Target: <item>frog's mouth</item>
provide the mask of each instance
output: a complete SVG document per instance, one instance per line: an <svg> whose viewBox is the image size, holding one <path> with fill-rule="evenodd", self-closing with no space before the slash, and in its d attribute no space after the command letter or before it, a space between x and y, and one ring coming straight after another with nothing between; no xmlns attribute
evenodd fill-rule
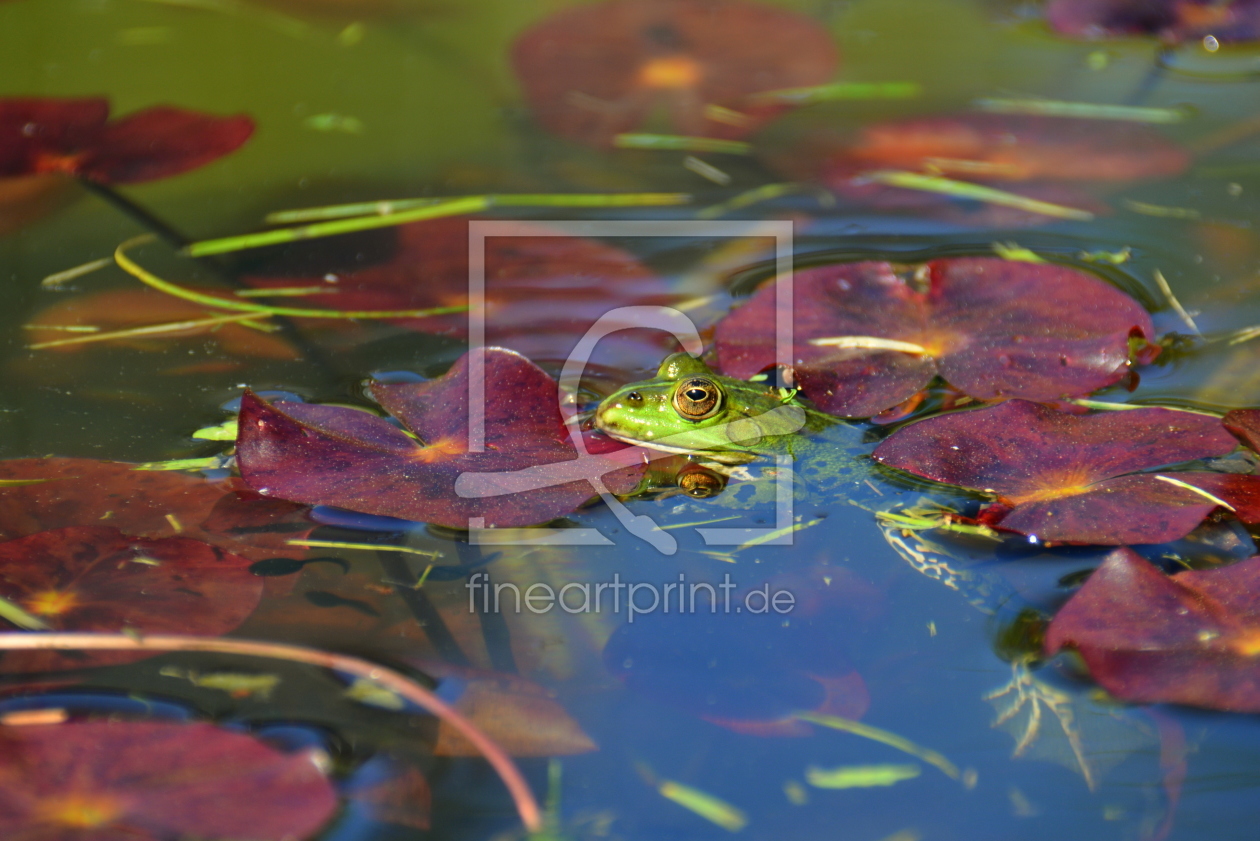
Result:
<svg viewBox="0 0 1260 841"><path fill-rule="evenodd" d="M667 443L672 439L676 440L682 437L681 433L655 440L651 439L633 438L617 432L614 426L601 424L596 420L596 428L607 436L623 443L673 454L695 456L703 460L723 464L739 464L747 462L756 457L752 453L737 451L723 451L702 449L694 447L688 447Z"/></svg>

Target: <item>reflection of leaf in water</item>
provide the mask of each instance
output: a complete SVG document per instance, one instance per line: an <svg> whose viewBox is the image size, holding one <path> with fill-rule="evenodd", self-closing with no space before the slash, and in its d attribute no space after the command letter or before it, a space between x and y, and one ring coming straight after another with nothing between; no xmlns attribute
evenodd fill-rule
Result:
<svg viewBox="0 0 1260 841"><path fill-rule="evenodd" d="M1114 705L1100 704L1059 690L1033 676L1026 662L1012 662L1012 680L983 697L998 711L992 726L1009 733L1015 741L1012 757L1054 762L1080 774L1091 791L1096 790L1102 774L1134 752L1158 746L1158 737Z"/></svg>

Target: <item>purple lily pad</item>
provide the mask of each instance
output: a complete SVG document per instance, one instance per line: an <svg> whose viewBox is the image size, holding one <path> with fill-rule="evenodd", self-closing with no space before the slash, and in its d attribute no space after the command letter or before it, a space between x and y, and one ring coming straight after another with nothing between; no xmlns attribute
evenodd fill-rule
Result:
<svg viewBox="0 0 1260 841"><path fill-rule="evenodd" d="M1196 39L1211 35L1221 42L1253 40L1260 36L1260 3L1255 0L1112 0L1054 0L1047 6L1046 17L1054 31L1073 37L1086 38L1133 35L1156 35L1167 41L1176 42Z"/></svg>
<svg viewBox="0 0 1260 841"><path fill-rule="evenodd" d="M1049 655L1066 646L1078 650L1093 676L1108 692L1124 700L1146 703L1170 702L1239 712L1260 712L1260 563L1259 556L1219 569L1185 572L1169 577L1128 548L1114 551L1058 613L1049 626L1044 646Z"/></svg>
<svg viewBox="0 0 1260 841"><path fill-rule="evenodd" d="M794 366L799 387L824 411L851 417L868 417L905 401L939 375L967 394L985 400L1014 397L1041 401L1082 395L1119 381L1130 368L1129 339L1134 335L1149 339L1155 334L1149 315L1135 300L1097 278L1066 267L978 257L938 259L914 268L876 261L822 266L798 273L793 280ZM770 283L716 326L717 365L728 376L748 378L775 363L776 288ZM919 345L925 353L816 344L839 337L870 337Z"/></svg>
<svg viewBox="0 0 1260 841"><path fill-rule="evenodd" d="M1215 417L1155 408L1080 416L1021 400L1013 400L994 407L934 417L900 429L873 452L876 462L940 482L994 494L1000 504L981 516L988 525L1037 537L1040 541L1116 545L1165 542L1185 536L1219 505L1201 494L1140 470L1196 459L1225 455L1237 445ZM1191 484L1211 485L1220 474L1190 472L1161 474ZM1253 487L1257 477L1240 476L1231 480ZM1215 489L1228 494L1223 483Z"/></svg>
<svg viewBox="0 0 1260 841"><path fill-rule="evenodd" d="M643 468L600 455L580 462L559 409L556 382L518 353L501 348L484 348L465 354L446 375L427 383L372 386L373 394L410 432L372 414L354 409L285 402L270 404L248 391L242 402L238 440L238 462L244 480L259 493L296 502L337 506L365 513L466 528L478 525L471 521L481 517L484 526L522 526L540 523L571 513L595 494L592 484L579 476L608 474L605 481L612 492L629 492L635 485ZM484 372L484 449L473 453L469 447L471 364L479 356ZM455 485L462 474L479 474L482 489L499 487L512 492L461 498ZM511 475L516 471L553 465L554 471L531 487L520 489Z"/></svg>

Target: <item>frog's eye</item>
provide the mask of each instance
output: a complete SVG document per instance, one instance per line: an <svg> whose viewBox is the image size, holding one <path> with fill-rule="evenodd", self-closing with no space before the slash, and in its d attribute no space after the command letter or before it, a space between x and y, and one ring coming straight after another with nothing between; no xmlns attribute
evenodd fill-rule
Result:
<svg viewBox="0 0 1260 841"><path fill-rule="evenodd" d="M715 496L723 491L726 485L726 480L720 475L704 470L699 470L682 474L677 481L681 490L690 497L697 499L706 499Z"/></svg>
<svg viewBox="0 0 1260 841"><path fill-rule="evenodd" d="M674 407L683 418L695 421L703 420L713 416L721 409L723 395L721 389L709 379L697 377L682 381L674 392L673 403Z"/></svg>

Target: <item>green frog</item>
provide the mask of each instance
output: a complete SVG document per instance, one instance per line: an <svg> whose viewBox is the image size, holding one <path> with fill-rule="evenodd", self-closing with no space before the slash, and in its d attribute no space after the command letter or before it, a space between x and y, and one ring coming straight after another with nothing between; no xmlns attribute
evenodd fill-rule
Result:
<svg viewBox="0 0 1260 841"><path fill-rule="evenodd" d="M665 358L655 378L623 386L601 402L594 415L594 426L617 440L667 452L692 455L704 461L727 465L743 464L763 456L790 455L797 459L807 447L808 436L843 423L838 419L807 406L794 389L777 388L767 382L746 381L715 374L703 361L682 351Z"/></svg>

